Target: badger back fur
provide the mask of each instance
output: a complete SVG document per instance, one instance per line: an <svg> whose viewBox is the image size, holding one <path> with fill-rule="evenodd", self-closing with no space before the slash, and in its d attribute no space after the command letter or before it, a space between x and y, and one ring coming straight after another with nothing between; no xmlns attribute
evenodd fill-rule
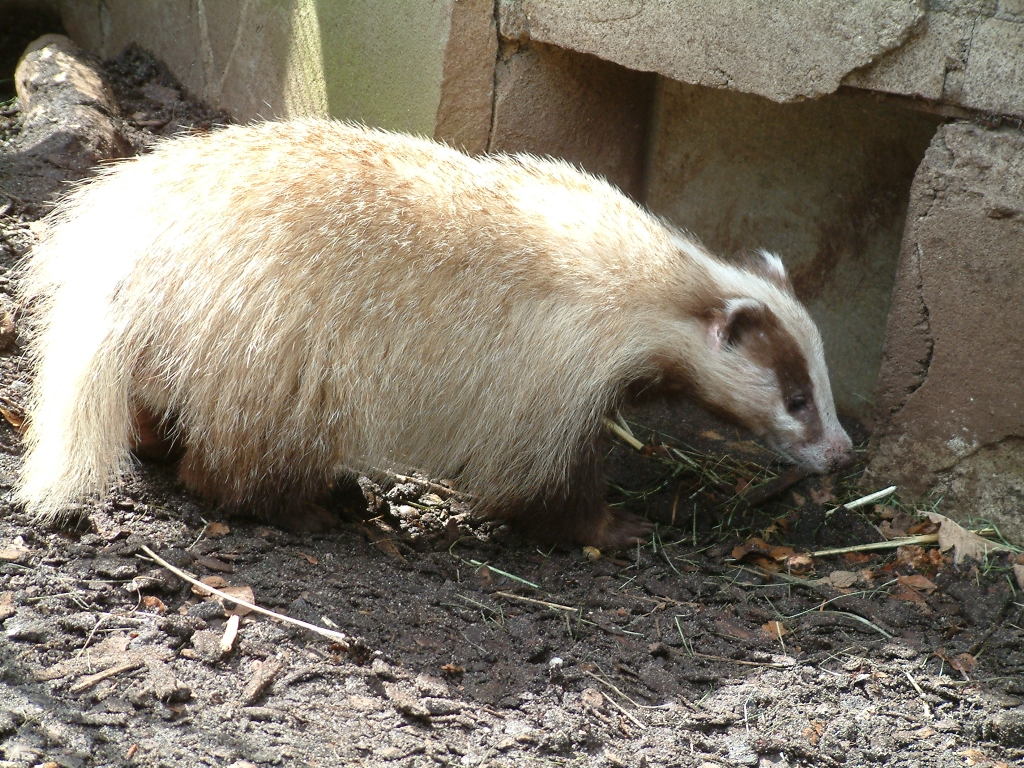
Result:
<svg viewBox="0 0 1024 768"><path fill-rule="evenodd" d="M149 419L172 431L184 449L180 473L185 485L216 501L254 512L280 510L298 517L345 472L414 468L457 479L486 515L515 519L533 535L599 545L627 542L639 529L604 506L599 450L602 418L633 390L648 387L677 389L763 435L798 462L822 472L842 461L851 446L835 415L819 334L789 286L780 260L766 253L752 269L724 263L602 181L560 162L524 156L475 158L426 140L329 121L307 120L251 125L168 141L146 156L114 165L64 200L26 264L25 296L37 305L39 329L30 345L38 371L19 499L40 516L51 517L90 495L102 495L131 465L131 450Z"/></svg>

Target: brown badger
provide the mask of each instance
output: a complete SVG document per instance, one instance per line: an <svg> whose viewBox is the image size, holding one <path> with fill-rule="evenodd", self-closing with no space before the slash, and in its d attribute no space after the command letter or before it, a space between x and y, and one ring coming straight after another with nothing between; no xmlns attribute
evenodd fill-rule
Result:
<svg viewBox="0 0 1024 768"><path fill-rule="evenodd" d="M780 261L768 253L751 269L725 264L603 182L560 162L525 156L472 158L431 141L329 121L267 122L168 141L152 153L111 167L63 201L26 265L25 296L39 306L39 329L31 345L38 372L19 498L31 511L48 518L91 495L101 494L131 466L131 449L148 421L170 425L185 450L179 475L188 487L219 503L300 524L304 510L346 472L412 468L456 479L485 515L514 521L536 537L603 546L625 544L643 528L605 505L599 446L603 416L639 387L674 388L760 434L802 466L826 472L846 459L851 442L837 421L818 331L792 292Z"/></svg>

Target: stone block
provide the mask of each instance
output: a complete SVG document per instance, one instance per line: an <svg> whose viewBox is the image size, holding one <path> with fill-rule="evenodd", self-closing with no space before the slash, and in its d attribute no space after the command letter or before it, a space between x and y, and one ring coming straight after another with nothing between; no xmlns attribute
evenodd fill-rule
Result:
<svg viewBox="0 0 1024 768"><path fill-rule="evenodd" d="M941 512L952 515L976 515L994 520L1007 536L1024 539L1024 355L1021 351L1024 335L1024 171L1024 132L1008 128L989 130L971 123L954 123L939 129L913 182L878 386L878 423L868 477L873 483L895 483L910 495L942 494L945 498Z"/></svg>
<svg viewBox="0 0 1024 768"><path fill-rule="evenodd" d="M472 154L483 153L487 149L493 109L495 69L498 51L498 40L494 14L493 0L461 0L453 5L444 59L444 66L434 135L435 139L447 142Z"/></svg>
<svg viewBox="0 0 1024 768"><path fill-rule="evenodd" d="M934 117L882 103L867 95L841 94L799 104L781 105L755 96L662 81L658 91L648 166L647 205L693 233L714 251L727 255L762 246L779 253L785 261L799 296L806 302L822 332L839 413L869 421L910 184L938 123Z"/></svg>
<svg viewBox="0 0 1024 768"><path fill-rule="evenodd" d="M638 200L643 190L644 159L654 88L654 76L636 72L595 57L534 42L511 53L497 66L494 117L489 150L499 152L526 152L563 158L605 178Z"/></svg>
<svg viewBox="0 0 1024 768"><path fill-rule="evenodd" d="M987 18L979 21L974 30L959 103L963 106L993 113L1024 116L1024 20L1008 20L997 18Z"/></svg>
<svg viewBox="0 0 1024 768"><path fill-rule="evenodd" d="M833 93L847 74L872 62L887 51L898 47L923 19L924 13L916 0L864 0L854 3L825 0L784 0L752 3L739 0L677 0L673 2L644 2L640 0L520 0L530 38L614 61L631 69L656 72L675 80L757 94L781 103Z"/></svg>
<svg viewBox="0 0 1024 768"><path fill-rule="evenodd" d="M131 0L60 0L62 20L70 36L86 49L104 58L116 56L134 41L163 61L191 94L243 121L306 115L333 116L415 133L438 136L479 151L482 134L489 125L494 63L493 5L485 0L394 0L384 13L374 0Z"/></svg>

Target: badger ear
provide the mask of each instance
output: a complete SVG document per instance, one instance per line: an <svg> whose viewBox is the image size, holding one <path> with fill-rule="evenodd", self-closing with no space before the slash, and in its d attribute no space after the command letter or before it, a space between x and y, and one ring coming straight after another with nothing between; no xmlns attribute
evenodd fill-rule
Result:
<svg viewBox="0 0 1024 768"><path fill-rule="evenodd" d="M709 335L711 346L716 352L725 348L741 346L753 336L762 336L766 333L768 321L768 309L762 302L752 298L743 297L728 299L723 309L713 314L709 326Z"/></svg>

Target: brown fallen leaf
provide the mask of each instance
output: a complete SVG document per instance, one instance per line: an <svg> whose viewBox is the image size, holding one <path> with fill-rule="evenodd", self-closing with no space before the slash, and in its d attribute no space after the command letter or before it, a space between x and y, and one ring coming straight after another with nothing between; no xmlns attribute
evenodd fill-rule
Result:
<svg viewBox="0 0 1024 768"><path fill-rule="evenodd" d="M734 548L731 553L733 559L740 561L751 555L770 556L771 546L761 538L754 537L749 539L745 543Z"/></svg>
<svg viewBox="0 0 1024 768"><path fill-rule="evenodd" d="M794 554L784 560L783 565L788 573L799 576L812 572L814 569L814 560L810 555L804 554Z"/></svg>
<svg viewBox="0 0 1024 768"><path fill-rule="evenodd" d="M789 632L780 621L771 621L762 625L762 629L773 639L777 640L789 633Z"/></svg>
<svg viewBox="0 0 1024 768"><path fill-rule="evenodd" d="M722 619L715 622L714 627L721 634L731 637L743 640L750 639L753 635L748 631L734 623L726 619Z"/></svg>
<svg viewBox="0 0 1024 768"><path fill-rule="evenodd" d="M465 668L455 664L451 663L446 663L440 668L443 673L450 675L457 675L465 673Z"/></svg>
<svg viewBox="0 0 1024 768"><path fill-rule="evenodd" d="M300 551L296 551L295 554L300 557L306 560L309 564L314 565L318 565L318 559L316 557Z"/></svg>
<svg viewBox="0 0 1024 768"><path fill-rule="evenodd" d="M926 739L936 735L937 731L933 728L929 726L925 726L913 732L915 736L920 739Z"/></svg>
<svg viewBox="0 0 1024 768"><path fill-rule="evenodd" d="M210 587L217 589L222 589L227 586L227 582L223 577L214 575L200 579L200 582ZM200 597L209 597L212 593L195 585L190 588L192 593Z"/></svg>
<svg viewBox="0 0 1024 768"><path fill-rule="evenodd" d="M196 558L196 563L201 566L209 570L224 573L234 573L234 566L219 559L211 556L202 556Z"/></svg>
<svg viewBox="0 0 1024 768"><path fill-rule="evenodd" d="M9 592L0 593L0 622L4 621L14 615L17 610L13 603L13 592L7 591Z"/></svg>
<svg viewBox="0 0 1024 768"><path fill-rule="evenodd" d="M852 587L859 579L859 574L849 571L841 570L837 570L828 575L828 580L831 586L840 589Z"/></svg>
<svg viewBox="0 0 1024 768"><path fill-rule="evenodd" d="M23 429L25 421L24 415L8 406L0 404L0 413L11 426L16 431L20 433Z"/></svg>
<svg viewBox="0 0 1024 768"><path fill-rule="evenodd" d="M923 535L935 533L939 530L939 526L936 522L930 521L923 521L914 525L911 525L907 530L908 535Z"/></svg>
<svg viewBox="0 0 1024 768"><path fill-rule="evenodd" d="M142 605L146 610L154 612L160 615L166 614L166 606L158 597L147 595L142 597Z"/></svg>
<svg viewBox="0 0 1024 768"><path fill-rule="evenodd" d="M890 598L909 602L926 603L924 596L917 590L902 584L898 584L891 593Z"/></svg>
<svg viewBox="0 0 1024 768"><path fill-rule="evenodd" d="M928 513L928 517L931 521L939 524L939 550L943 552L953 549L953 556L955 564L960 564L966 556L978 562L984 562L989 552L1004 551L1009 549L1004 545L989 541L971 531L967 530L951 519L937 513Z"/></svg>
<svg viewBox="0 0 1024 768"><path fill-rule="evenodd" d="M897 578L898 583L909 588L930 594L938 588L934 583L922 575L915 574L913 575L902 575Z"/></svg>
<svg viewBox="0 0 1024 768"><path fill-rule="evenodd" d="M230 533L230 527L226 524L218 522L212 522L207 525L205 533L208 537L213 538L221 537Z"/></svg>
<svg viewBox="0 0 1024 768"><path fill-rule="evenodd" d="M241 586L228 586L218 589L231 597L240 599L250 603L255 603L254 592L250 586L245 585ZM251 609L239 603L233 603L229 611L225 601L218 598L219 602L223 605L228 616L244 616L250 613Z"/></svg>
<svg viewBox="0 0 1024 768"><path fill-rule="evenodd" d="M777 561L784 561L788 558L792 557L797 554L794 548L786 546L772 546L769 553L772 558Z"/></svg>
<svg viewBox="0 0 1024 768"><path fill-rule="evenodd" d="M813 747L817 745L825 729L825 723L818 721L811 721L810 726L803 731L803 735Z"/></svg>

